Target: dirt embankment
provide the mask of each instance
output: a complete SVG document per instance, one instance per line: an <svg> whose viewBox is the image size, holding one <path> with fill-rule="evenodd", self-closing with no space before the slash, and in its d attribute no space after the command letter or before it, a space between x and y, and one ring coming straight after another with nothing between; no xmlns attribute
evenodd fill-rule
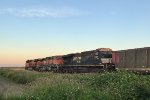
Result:
<svg viewBox="0 0 150 100"><path fill-rule="evenodd" d="M11 96L17 95L22 93L21 85L19 85L7 79L0 76L0 95L1 95L7 98L7 96L13 95Z"/></svg>

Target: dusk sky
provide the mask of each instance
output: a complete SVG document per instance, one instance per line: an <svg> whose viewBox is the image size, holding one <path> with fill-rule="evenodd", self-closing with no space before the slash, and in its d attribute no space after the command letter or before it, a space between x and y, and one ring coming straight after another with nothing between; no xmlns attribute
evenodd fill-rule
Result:
<svg viewBox="0 0 150 100"><path fill-rule="evenodd" d="M61 55L75 52L79 52L87 50L92 50L98 48L105 47L110 48L114 50L119 50L131 48L149 47L150 45L150 0L0 0L0 62L0 66L24 66L26 60L29 59L40 58L55 55Z"/></svg>

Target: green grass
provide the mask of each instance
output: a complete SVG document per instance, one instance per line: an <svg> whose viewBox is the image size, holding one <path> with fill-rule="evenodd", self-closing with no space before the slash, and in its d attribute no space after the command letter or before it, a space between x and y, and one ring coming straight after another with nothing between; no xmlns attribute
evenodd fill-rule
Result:
<svg viewBox="0 0 150 100"><path fill-rule="evenodd" d="M112 96L112 99L127 100L145 100L150 99L150 76L147 76L139 75L127 72L116 72L114 73L105 73L101 75L95 75L91 77L81 78L81 80L82 82L87 83L90 88L96 91L102 91L102 92L111 96Z"/></svg>
<svg viewBox="0 0 150 100"><path fill-rule="evenodd" d="M20 84L24 83L23 88L24 93L22 95L16 96L11 96L6 99L9 100L150 100L150 76L148 75L140 75L128 72L122 71L107 73L100 74L96 73L82 74L69 74L49 73L41 73L26 71L14 71L10 70L8 71L4 70L2 71L1 69L0 74L1 75L8 78ZM26 81L24 82L23 83L23 79L17 78L13 78L8 75L12 72L15 77L18 77L23 76ZM18 80L22 80L19 83Z"/></svg>

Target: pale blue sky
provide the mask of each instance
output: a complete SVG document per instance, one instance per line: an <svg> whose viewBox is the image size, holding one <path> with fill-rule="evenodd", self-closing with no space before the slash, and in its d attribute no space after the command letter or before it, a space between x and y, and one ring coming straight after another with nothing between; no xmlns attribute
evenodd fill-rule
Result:
<svg viewBox="0 0 150 100"><path fill-rule="evenodd" d="M34 58L43 57L59 54L65 54L73 52L77 52L99 48L104 47L108 47L114 50L118 50L122 49L144 47L149 47L150 41L149 39L150 35L150 0L0 0L0 47L1 51L0 65L9 65L24 64L25 60Z"/></svg>

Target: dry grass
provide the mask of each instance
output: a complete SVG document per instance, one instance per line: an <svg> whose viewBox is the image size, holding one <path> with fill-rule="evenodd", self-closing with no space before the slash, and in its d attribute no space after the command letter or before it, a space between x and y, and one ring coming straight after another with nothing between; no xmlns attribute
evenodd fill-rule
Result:
<svg viewBox="0 0 150 100"><path fill-rule="evenodd" d="M17 70L25 70L25 67L0 67L0 69L4 69Z"/></svg>

